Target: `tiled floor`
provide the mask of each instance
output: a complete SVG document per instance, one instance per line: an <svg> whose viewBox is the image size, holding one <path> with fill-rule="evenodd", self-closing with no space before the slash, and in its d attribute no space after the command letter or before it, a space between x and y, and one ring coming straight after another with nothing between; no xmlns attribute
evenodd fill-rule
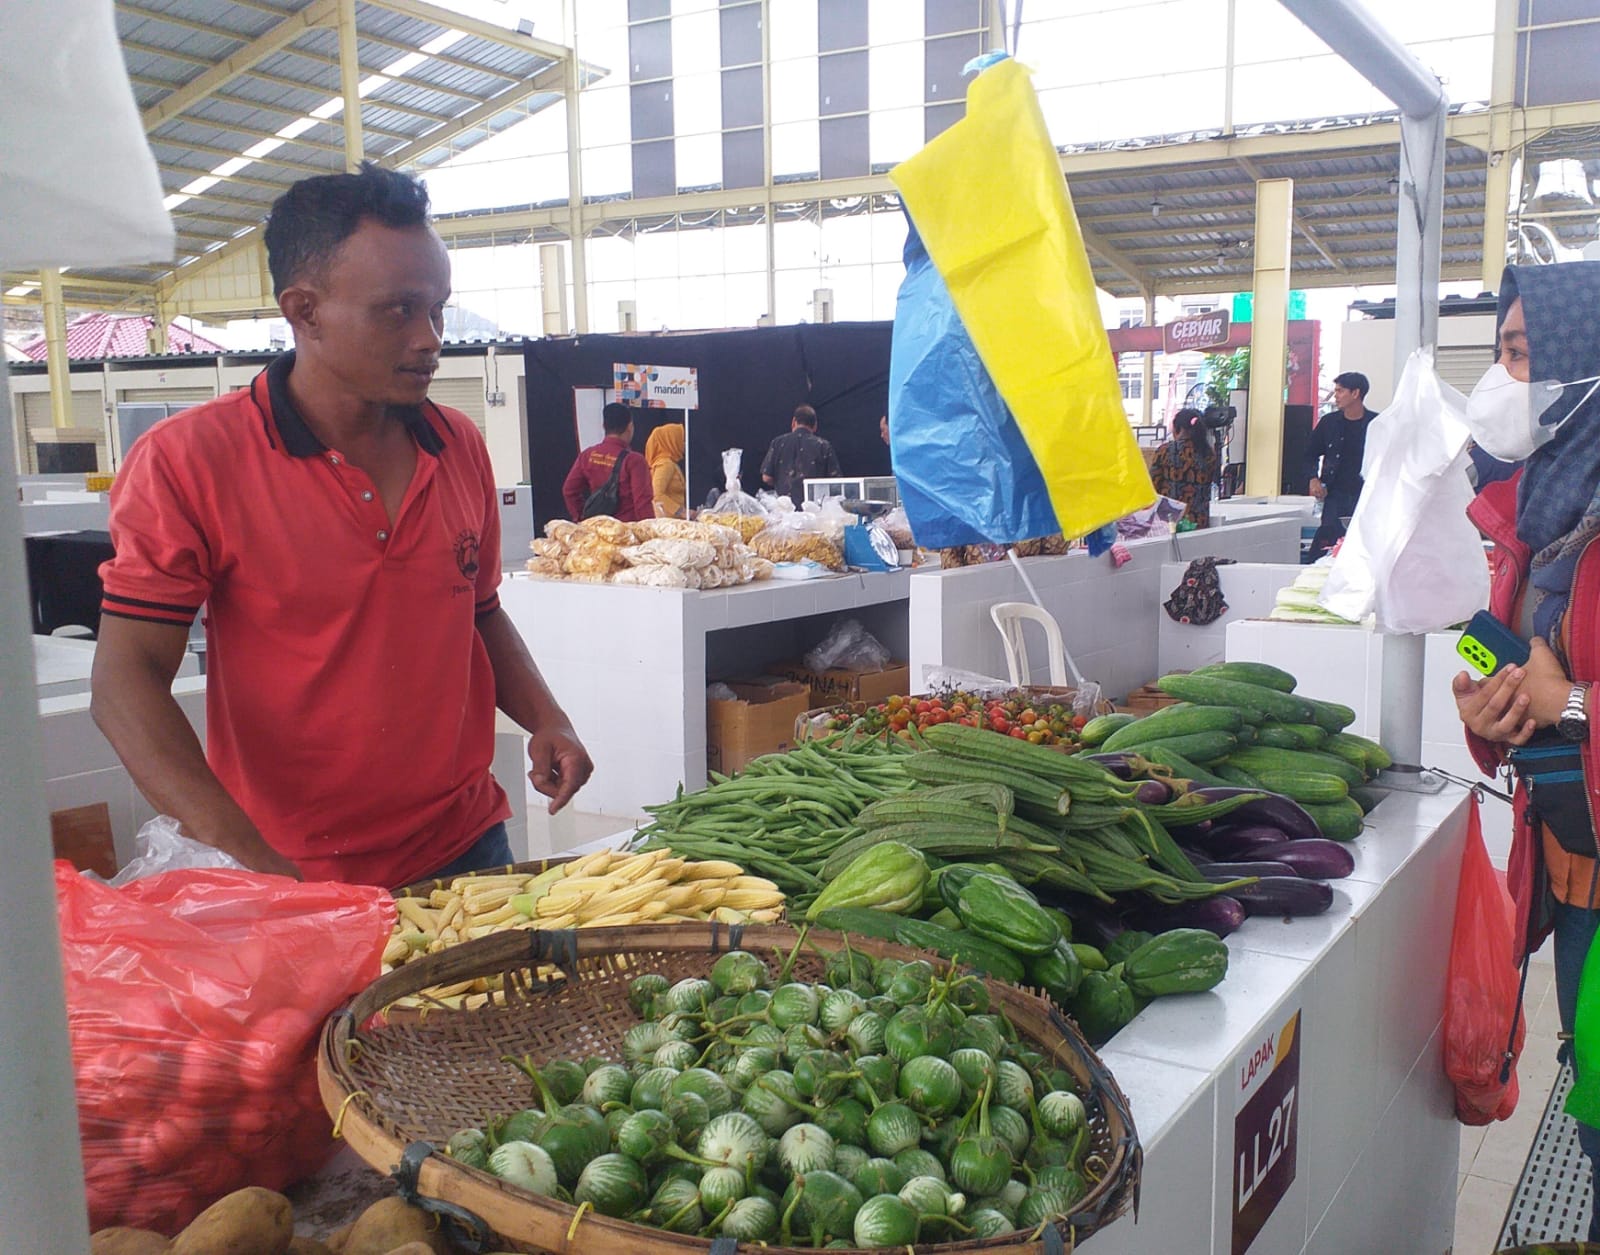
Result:
<svg viewBox="0 0 1600 1255"><path fill-rule="evenodd" d="M1546 946L1531 965L1525 999L1529 1028L1518 1071L1521 1098L1511 1119L1482 1128L1462 1128L1454 1246L1452 1255L1490 1255L1497 1250L1502 1225L1557 1074L1558 1025L1550 945Z"/></svg>

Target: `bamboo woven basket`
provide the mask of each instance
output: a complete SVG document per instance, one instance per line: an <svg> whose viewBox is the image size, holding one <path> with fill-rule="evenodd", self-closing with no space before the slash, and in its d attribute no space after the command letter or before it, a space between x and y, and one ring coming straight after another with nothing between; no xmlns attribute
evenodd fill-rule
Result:
<svg viewBox="0 0 1600 1255"><path fill-rule="evenodd" d="M705 974L718 953L738 947L777 961L794 948L798 932L786 925L677 924L548 932L521 931L484 937L403 965L372 984L323 1027L317 1070L323 1101L352 1150L380 1171L392 1172L407 1160L401 1187L427 1205L464 1211L498 1234L499 1244L482 1249L584 1255L685 1255L710 1251L711 1241L614 1220L521 1190L416 1143L441 1147L453 1133L527 1104L529 1084L502 1056L617 1058L622 1033L639 1019L627 1000L627 984L638 974L657 971L670 981ZM948 1254L1003 1250L1039 1254L1068 1249L1136 1204L1142 1154L1126 1099L1113 1078L1070 1023L1040 995L988 980L991 1000L1035 1046L1078 1079L1090 1120L1092 1151L1106 1167L1073 1215L1036 1241L1021 1233L980 1241L921 1244L915 1250ZM504 975L505 987L491 1004L473 1010L383 1015L397 997L483 975ZM793 970L797 979L820 980L827 956L845 944L839 933L813 931ZM871 956L937 957L880 940L851 936L851 948ZM735 1249L722 1239L719 1255Z"/></svg>

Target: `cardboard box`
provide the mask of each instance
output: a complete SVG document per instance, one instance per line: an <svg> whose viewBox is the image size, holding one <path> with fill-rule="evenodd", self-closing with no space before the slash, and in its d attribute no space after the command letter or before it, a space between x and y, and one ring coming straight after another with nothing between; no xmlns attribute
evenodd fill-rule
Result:
<svg viewBox="0 0 1600 1255"><path fill-rule="evenodd" d="M896 694L907 695L910 682L909 664L895 663L880 671L867 671L839 668L818 672L808 669L799 660L778 665L775 669L788 679L809 686L812 707L830 706L846 702L876 703Z"/></svg>
<svg viewBox="0 0 1600 1255"><path fill-rule="evenodd" d="M738 696L737 700L709 700L707 708L707 765L709 770L725 774L738 770L757 757L787 750L793 745L797 720L810 706L810 691L806 685L787 680L771 684L734 682L729 685Z"/></svg>

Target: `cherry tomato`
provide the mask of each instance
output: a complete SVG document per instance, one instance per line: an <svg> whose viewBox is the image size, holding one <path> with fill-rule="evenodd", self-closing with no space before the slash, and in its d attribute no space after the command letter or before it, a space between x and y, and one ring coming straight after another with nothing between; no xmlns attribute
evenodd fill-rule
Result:
<svg viewBox="0 0 1600 1255"><path fill-rule="evenodd" d="M968 707L964 702L957 700L949 708L949 713L957 718L965 716L968 712Z"/></svg>
<svg viewBox="0 0 1600 1255"><path fill-rule="evenodd" d="M990 723L993 730L1001 734L1005 734L1011 731L1011 724L1004 714L996 712L990 716Z"/></svg>
<svg viewBox="0 0 1600 1255"><path fill-rule="evenodd" d="M1041 743L1044 739L1045 733L1037 730L1033 730L1025 733L1025 738L1028 742L1036 745Z"/></svg>
<svg viewBox="0 0 1600 1255"><path fill-rule="evenodd" d="M1037 722L1038 716L1031 707L1024 710L1019 717L1019 721L1027 726Z"/></svg>
<svg viewBox="0 0 1600 1255"><path fill-rule="evenodd" d="M1029 734L1022 729L1014 727L1010 731L1009 735L1015 739L1026 740Z"/></svg>
<svg viewBox="0 0 1600 1255"><path fill-rule="evenodd" d="M1082 715L1074 715L1071 722L1074 729L1082 729L1088 721L1086 717Z"/></svg>

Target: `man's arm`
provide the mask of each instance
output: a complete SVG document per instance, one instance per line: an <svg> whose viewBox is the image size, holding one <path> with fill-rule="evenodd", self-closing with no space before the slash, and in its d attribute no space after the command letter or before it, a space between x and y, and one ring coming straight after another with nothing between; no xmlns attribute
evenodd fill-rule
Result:
<svg viewBox="0 0 1600 1255"><path fill-rule="evenodd" d="M1312 495L1319 495L1316 490L1320 485L1319 473L1321 461L1326 448L1326 434L1324 427L1329 420L1325 417L1314 427L1309 436L1303 462L1303 473L1311 485Z"/></svg>
<svg viewBox="0 0 1600 1255"><path fill-rule="evenodd" d="M91 714L144 796L159 811L178 819L189 836L218 848L254 870L300 878L298 868L268 845L256 827L212 772L196 734L170 691L186 648L187 628L107 615L103 616L92 668Z"/></svg>
<svg viewBox="0 0 1600 1255"><path fill-rule="evenodd" d="M563 498L568 510L569 517L573 522L581 521L584 503L588 494L587 478L584 473L585 461L584 455L580 453L570 470L563 484Z"/></svg>
<svg viewBox="0 0 1600 1255"><path fill-rule="evenodd" d="M825 450L825 472L828 477L837 478L842 474L838 457L836 451L830 442L824 440Z"/></svg>
<svg viewBox="0 0 1600 1255"><path fill-rule="evenodd" d="M553 815L567 804L593 773L593 764L566 716L547 687L522 638L502 608L478 616L477 628L489 655L496 685L496 705L529 733L530 778L538 792L551 799L549 810Z"/></svg>
<svg viewBox="0 0 1600 1255"><path fill-rule="evenodd" d="M767 450L760 469L761 479L769 486L775 485L775 464L777 439L774 439Z"/></svg>

